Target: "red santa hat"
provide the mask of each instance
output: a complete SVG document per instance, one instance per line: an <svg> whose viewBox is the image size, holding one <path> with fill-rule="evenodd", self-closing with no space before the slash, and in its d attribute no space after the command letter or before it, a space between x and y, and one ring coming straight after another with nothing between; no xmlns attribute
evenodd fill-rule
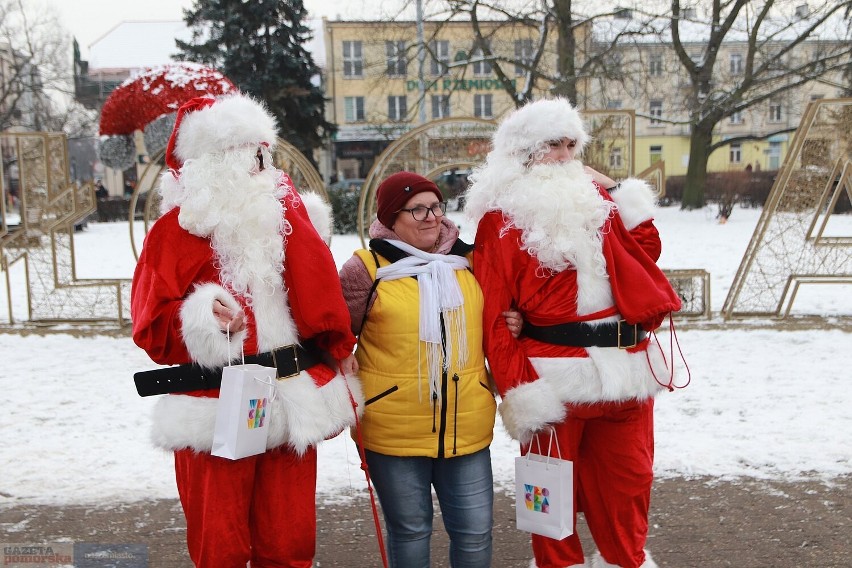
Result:
<svg viewBox="0 0 852 568"><path fill-rule="evenodd" d="M589 138L584 126L583 121L575 107L567 99L561 98L539 100L528 104L514 111L505 118L496 131L493 137L493 151L506 156L511 156L525 160L529 158L529 153L541 144L566 137L576 141L578 155L582 150Z"/></svg>
<svg viewBox="0 0 852 568"><path fill-rule="evenodd" d="M377 218L386 228L392 228L396 219L396 215L409 199L415 195L427 191L434 193L439 200L443 200L442 194L434 182L418 174L406 171L402 171L394 174L385 179L377 189Z"/></svg>
<svg viewBox="0 0 852 568"><path fill-rule="evenodd" d="M212 154L252 145L264 145L273 150L277 139L277 125L275 119L263 104L244 94L234 94L215 98L207 97L197 97L184 104L178 111L174 127L166 149L165 163L172 170L179 171L185 161Z"/></svg>

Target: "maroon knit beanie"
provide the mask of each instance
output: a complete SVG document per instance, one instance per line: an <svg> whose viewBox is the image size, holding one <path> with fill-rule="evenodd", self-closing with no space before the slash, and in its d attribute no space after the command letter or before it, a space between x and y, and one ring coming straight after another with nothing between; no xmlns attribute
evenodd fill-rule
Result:
<svg viewBox="0 0 852 568"><path fill-rule="evenodd" d="M396 218L396 214L406 203L411 197L425 191L429 191L435 194L439 199L444 200L440 190L434 182L422 176L412 172L403 171L394 174L385 179L379 186L377 192L377 218L385 227L392 229Z"/></svg>

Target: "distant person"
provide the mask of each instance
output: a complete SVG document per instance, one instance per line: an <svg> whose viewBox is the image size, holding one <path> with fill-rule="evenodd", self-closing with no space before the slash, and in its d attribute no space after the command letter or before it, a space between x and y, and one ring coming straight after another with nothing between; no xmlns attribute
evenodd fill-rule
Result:
<svg viewBox="0 0 852 568"><path fill-rule="evenodd" d="M583 165L577 158L588 139L580 114L565 98L532 102L508 115L493 135L493 147L484 164L473 172L465 211L477 223L473 270L484 292L484 350L502 399L500 411L504 427L526 452L543 453L531 443L535 434L554 428L557 437L549 454L574 461L575 510L582 511L599 552L586 555L576 531L562 541L532 534L533 565L539 568L594 567L652 568L656 565L644 548L648 531L648 512L653 475L653 414L655 394L674 387L661 349L647 337L671 313L680 309L681 301L656 263L661 251L660 237L653 223L654 195L647 183L633 178L619 183ZM525 322L520 337L514 338L502 321L502 311L517 308Z"/></svg>
<svg viewBox="0 0 852 568"><path fill-rule="evenodd" d="M108 198L109 194L102 181L102 180L98 179L95 183L95 195L97 200L103 200Z"/></svg>

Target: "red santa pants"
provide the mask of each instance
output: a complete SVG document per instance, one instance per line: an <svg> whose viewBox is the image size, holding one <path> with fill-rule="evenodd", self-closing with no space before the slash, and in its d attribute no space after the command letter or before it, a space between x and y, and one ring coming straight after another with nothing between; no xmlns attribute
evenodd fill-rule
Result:
<svg viewBox="0 0 852 568"><path fill-rule="evenodd" d="M270 450L263 454L233 461L188 449L175 452L175 468L178 489L187 524L187 543L191 559L199 568L244 568L250 560L252 568L311 568L315 550L316 521L315 512L316 452L312 447L303 457L289 450Z"/></svg>
<svg viewBox="0 0 852 568"><path fill-rule="evenodd" d="M532 534L532 545L537 568L561 568L584 563L584 554L576 529L576 511L582 511L598 549L607 562L625 568L638 568L645 560L644 547L647 535L650 494L653 477L653 400L569 406L567 419L555 427L562 458L574 461L574 487L575 529L574 534L560 541ZM550 454L557 455L555 447Z"/></svg>

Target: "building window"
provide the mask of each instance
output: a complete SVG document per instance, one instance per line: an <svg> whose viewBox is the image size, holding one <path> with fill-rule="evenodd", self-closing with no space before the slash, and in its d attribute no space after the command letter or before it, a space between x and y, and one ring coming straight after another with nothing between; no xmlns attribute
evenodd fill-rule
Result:
<svg viewBox="0 0 852 568"><path fill-rule="evenodd" d="M663 109L663 100L651 100L650 102L649 113L651 118L650 123L651 126L663 126L661 121Z"/></svg>
<svg viewBox="0 0 852 568"><path fill-rule="evenodd" d="M770 170L775 170L779 169L781 160L781 142L777 141L772 141L769 143L768 158L768 166Z"/></svg>
<svg viewBox="0 0 852 568"><path fill-rule="evenodd" d="M781 122L783 113L782 112L782 105L778 102L770 102L769 107L769 122L774 123Z"/></svg>
<svg viewBox="0 0 852 568"><path fill-rule="evenodd" d="M385 41L386 48L387 76L405 77L407 73L406 46L404 41Z"/></svg>
<svg viewBox="0 0 852 568"><path fill-rule="evenodd" d="M364 103L364 97L345 97L344 101L345 111L345 118L346 122L361 122L365 120Z"/></svg>
<svg viewBox="0 0 852 568"><path fill-rule="evenodd" d="M400 121L405 120L407 113L407 100L406 96L388 96L388 118L393 121Z"/></svg>
<svg viewBox="0 0 852 568"><path fill-rule="evenodd" d="M740 143L730 143L730 163L738 164L742 162L742 149Z"/></svg>
<svg viewBox="0 0 852 568"><path fill-rule="evenodd" d="M480 60L485 57L484 50L480 47L472 52L471 59L474 60L481 59L473 63L473 72L475 76L489 76L492 72L492 66L490 61Z"/></svg>
<svg viewBox="0 0 852 568"><path fill-rule="evenodd" d="M743 115L741 111L735 111L730 117L730 124L735 125L743 124L744 120Z"/></svg>
<svg viewBox="0 0 852 568"><path fill-rule="evenodd" d="M435 40L429 43L432 54L431 65L431 75L442 75L447 72L450 61L449 48L449 41L441 40Z"/></svg>
<svg viewBox="0 0 852 568"><path fill-rule="evenodd" d="M650 56L649 65L649 75L655 77L659 77L663 75L663 58L661 54L655 54Z"/></svg>
<svg viewBox="0 0 852 568"><path fill-rule="evenodd" d="M362 41L343 41L343 73L344 77L363 77L363 66L362 45Z"/></svg>
<svg viewBox="0 0 852 568"><path fill-rule="evenodd" d="M532 39L521 39L519 40L515 40L515 60L519 63L515 65L515 75L520 76L526 73L528 68L532 66L533 60L533 43Z"/></svg>
<svg viewBox="0 0 852 568"><path fill-rule="evenodd" d="M613 147L611 150L609 158L609 164L610 168L617 169L622 169L622 149Z"/></svg>
<svg viewBox="0 0 852 568"><path fill-rule="evenodd" d="M743 65L743 58L742 54L738 53L731 53L729 57L729 70L731 75L739 75L743 74L744 70Z"/></svg>
<svg viewBox="0 0 852 568"><path fill-rule="evenodd" d="M652 145L649 149L649 160L652 165L662 160L663 154L663 145Z"/></svg>
<svg viewBox="0 0 852 568"><path fill-rule="evenodd" d="M492 105L492 99L493 95L489 94L481 95L483 94L474 95L474 116L478 118L493 118Z"/></svg>
<svg viewBox="0 0 852 568"><path fill-rule="evenodd" d="M606 108L610 110L617 110L622 108L622 100L618 99L611 99L606 102Z"/></svg>
<svg viewBox="0 0 852 568"><path fill-rule="evenodd" d="M438 119L450 117L450 99L449 95L432 95L431 98L432 119Z"/></svg>

